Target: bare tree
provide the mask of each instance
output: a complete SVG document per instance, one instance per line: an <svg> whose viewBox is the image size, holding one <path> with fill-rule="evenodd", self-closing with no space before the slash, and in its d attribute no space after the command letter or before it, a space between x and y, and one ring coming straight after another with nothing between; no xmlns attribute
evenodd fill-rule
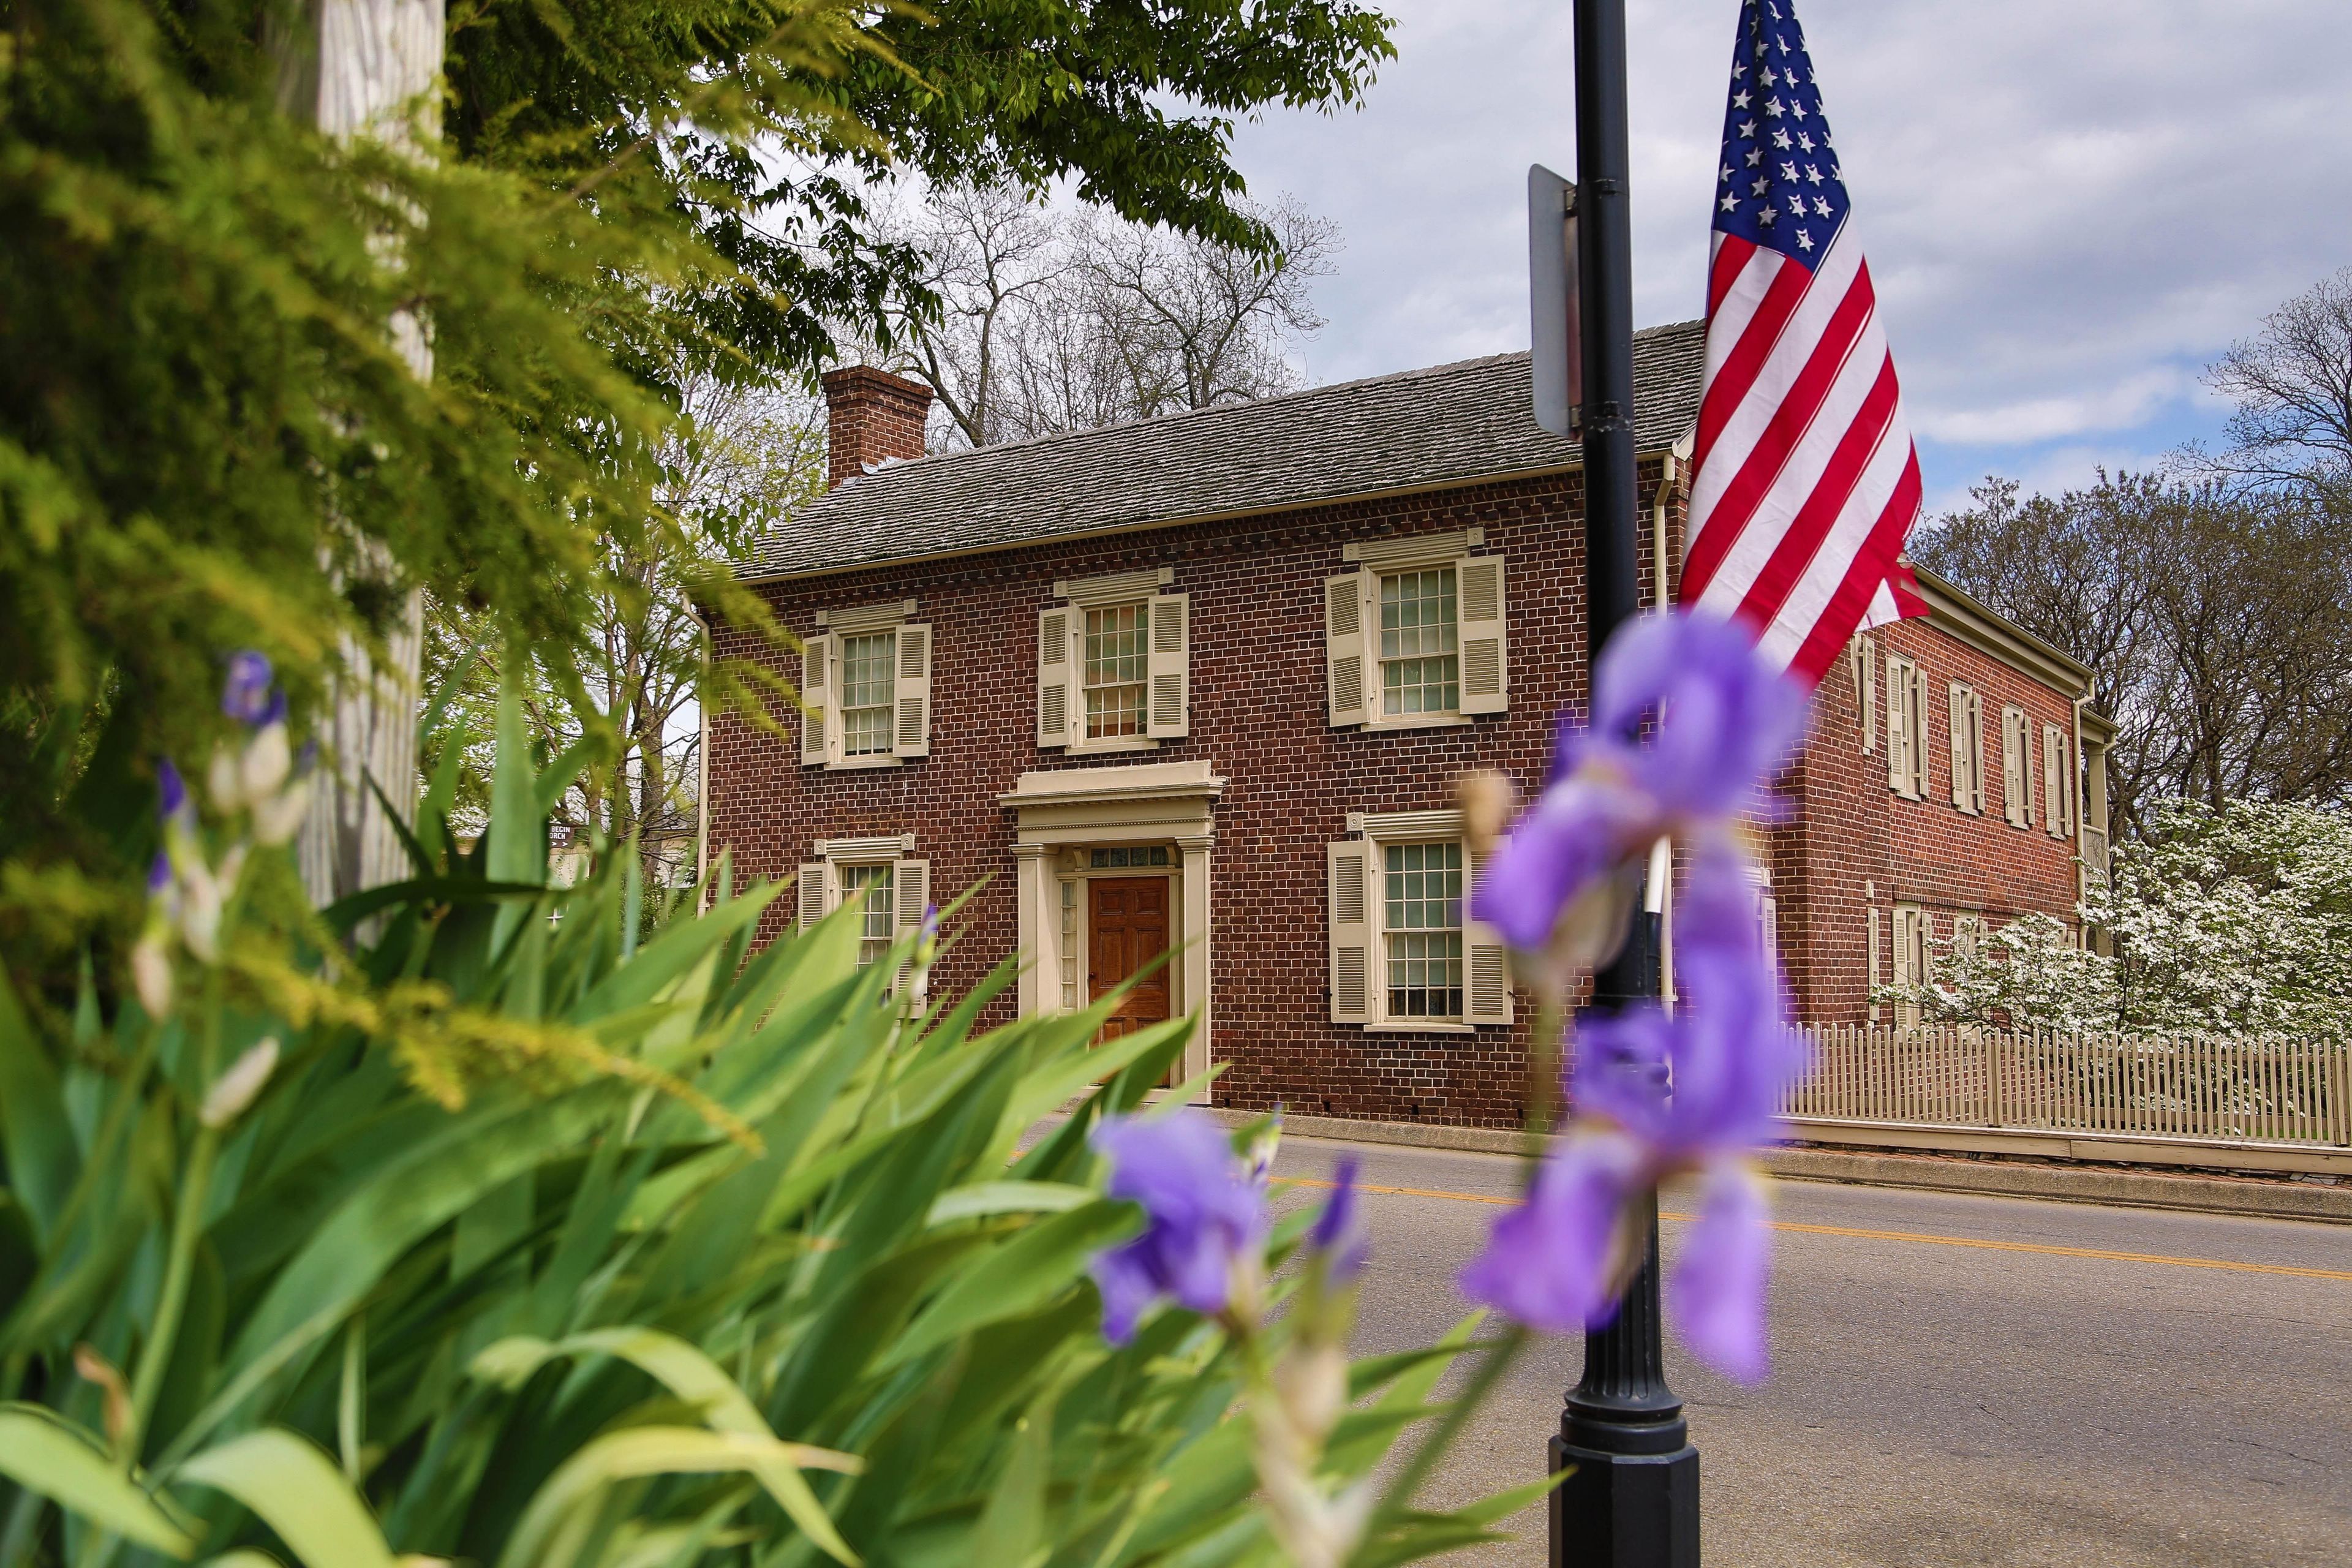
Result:
<svg viewBox="0 0 2352 1568"><path fill-rule="evenodd" d="M824 473L823 426L813 399L797 390L740 383L705 365L673 365L683 418L663 450L655 502L671 516L690 552L632 546L607 533L593 616L573 659L534 664L523 697L528 724L552 753L590 739L591 763L556 805L554 831L583 851L601 841L616 847L635 837L648 889L676 888L692 878L699 773L702 627L693 607L698 586L822 488ZM499 677L491 660L478 660L466 675L460 707L474 746L477 778L487 777L487 741ZM474 629L461 608L436 605L430 617L431 665L444 670L457 668Z"/></svg>
<svg viewBox="0 0 2352 1568"><path fill-rule="evenodd" d="M2102 476L2087 489L2021 499L2014 481L1992 479L1974 490L1975 506L1943 519L1914 541L1912 553L2022 626L2092 664L2099 674L2094 707L2119 726L2109 761L2110 806L2124 831L2139 832L2156 799L2183 795L2217 805L2232 796L2334 802L2352 798L2352 578L2347 580L2343 521L2304 498L2145 475Z"/></svg>
<svg viewBox="0 0 2352 1568"><path fill-rule="evenodd" d="M2352 514L2352 268L2344 269L2266 315L2260 333L2237 344L2207 372L2207 383L2236 405L2227 427L2231 447L2216 458L2188 453L2189 460L2225 477L2267 489L2283 489L2314 499L2340 513Z"/></svg>
<svg viewBox="0 0 2352 1568"><path fill-rule="evenodd" d="M1272 395L1299 384L1288 350L1325 324L1311 306L1312 279L1328 275L1339 245L1336 228L1286 200L1259 214L1278 244L1271 257L1125 223L1095 213L1067 214L1035 205L1007 187L938 191L892 235L932 258L925 280L940 305L935 317L910 311L901 320L891 367L929 384L950 422L950 444L986 445Z"/></svg>

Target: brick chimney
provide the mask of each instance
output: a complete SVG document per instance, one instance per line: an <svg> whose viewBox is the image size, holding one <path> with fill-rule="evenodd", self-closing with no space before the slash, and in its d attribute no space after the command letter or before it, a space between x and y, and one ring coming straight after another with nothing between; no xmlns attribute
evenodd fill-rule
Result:
<svg viewBox="0 0 2352 1568"><path fill-rule="evenodd" d="M827 408L829 457L828 489L836 488L885 459L913 459L925 453L925 423L933 395L929 387L869 366L856 365L827 372L821 378Z"/></svg>

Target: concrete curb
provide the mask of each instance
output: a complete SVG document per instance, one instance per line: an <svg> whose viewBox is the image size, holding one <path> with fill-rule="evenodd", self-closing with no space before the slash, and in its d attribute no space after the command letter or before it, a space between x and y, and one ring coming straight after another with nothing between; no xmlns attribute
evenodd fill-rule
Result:
<svg viewBox="0 0 2352 1568"><path fill-rule="evenodd" d="M2352 1225L2352 1186L2253 1176L2160 1173L2083 1163L2057 1164L2010 1159L1890 1153L1801 1145L1767 1151L1763 1166L1782 1179L1886 1186ZM1524 1135L1507 1130L1286 1115L1285 1135L1374 1144L1505 1154L1523 1152ZM1231 1126L1255 1119L1255 1114L1220 1109L1212 1112Z"/></svg>

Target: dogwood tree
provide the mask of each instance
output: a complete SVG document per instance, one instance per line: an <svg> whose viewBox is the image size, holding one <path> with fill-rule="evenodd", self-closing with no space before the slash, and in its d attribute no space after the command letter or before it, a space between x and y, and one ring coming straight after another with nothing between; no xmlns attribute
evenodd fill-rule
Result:
<svg viewBox="0 0 2352 1568"><path fill-rule="evenodd" d="M2153 807L2146 835L2116 845L2110 883L2094 889L2079 910L2085 924L2105 933L2105 952L2084 947L2068 923L2049 915L2027 915L1988 933L1958 932L1931 941L1925 984L1881 991L1879 1001L1916 1006L1928 1020L2101 1032L2180 1032L2341 1037L2352 1035L2352 815L2297 802L2229 799L2217 805L2176 798Z"/></svg>

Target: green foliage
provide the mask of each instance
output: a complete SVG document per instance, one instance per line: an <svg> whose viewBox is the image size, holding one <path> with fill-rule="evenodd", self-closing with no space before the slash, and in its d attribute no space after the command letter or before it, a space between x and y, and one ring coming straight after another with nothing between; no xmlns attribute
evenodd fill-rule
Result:
<svg viewBox="0 0 2352 1568"><path fill-rule="evenodd" d="M420 816L415 879L312 916L278 913L291 871L266 851L231 894L220 964L197 968L159 1020L128 1001L110 1021L93 994L55 1027L0 997L0 1566L173 1558L380 1566L412 1552L519 1568L590 1563L1193 1564L1270 1563L1244 1420L1231 1419L1244 1372L1223 1328L1171 1307L1122 1350L1102 1341L1087 1258L1135 1231L1135 1210L1104 1199L1085 1133L1099 1114L1135 1108L1182 1053L1184 1020L1094 1048L1100 1007L976 1034L975 1018L1014 973L918 1015L887 994L904 951L860 970L855 910L751 952L776 887L729 892L638 945L615 873L565 890L538 885L546 808L578 763L532 770L509 705L484 840L460 854L436 795ZM1328 1463L1333 1484L1370 1475L1402 1432L1449 1409L1433 1392L1467 1332L1432 1351L1357 1364ZM1461 1515L1420 1514L1400 1497L1377 1518L1363 1560L1395 1563L1477 1539L1512 1500ZM382 936L343 957L327 936L373 920ZM1076 1113L1024 1150L1024 1136L1076 1090ZM1279 1264L1307 1215L1278 1226L1267 1263Z"/></svg>

